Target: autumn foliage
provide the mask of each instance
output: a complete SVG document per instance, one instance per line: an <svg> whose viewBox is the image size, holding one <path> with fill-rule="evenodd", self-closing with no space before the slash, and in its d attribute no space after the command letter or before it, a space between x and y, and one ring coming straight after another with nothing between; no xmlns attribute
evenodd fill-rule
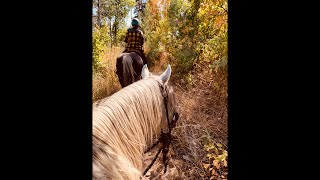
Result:
<svg viewBox="0 0 320 180"><path fill-rule="evenodd" d="M227 179L227 133L226 126L227 116L222 114L227 114L227 95L228 43L228 2L225 0L148 0L145 13L141 15L142 23L142 27L146 37L147 54L153 66L163 66L160 68L165 68L167 64L171 64L174 72L173 77L179 84L188 89L186 92L191 91L196 91L200 88L206 88L204 92L209 92L212 102L201 103L204 104L214 104L212 108L216 115L208 115L215 119L207 124L222 124L211 127L220 127L220 129L205 129L214 134L221 132L219 136L217 135L211 137L207 143L201 140L204 133L195 128L191 135L190 132L180 132L178 128L175 133L186 137L178 140L181 144L178 146L191 148L187 153L181 148L179 154L197 165L192 167L197 167L201 166L201 171L195 170L196 173L190 174L193 177L201 176L210 179ZM180 125L181 127L188 126L193 127L192 123L207 123L205 119L197 119L197 116L202 118L203 114L193 116L189 113L197 113L196 112L182 113L187 116ZM193 142L196 142L195 137L198 137L199 141L196 147L192 149L192 142L184 141L189 136L193 137ZM215 141L221 139L224 145ZM163 57L165 57L165 63L163 63ZM198 113L204 113L200 109ZM199 155L191 155L194 152ZM202 146L202 150L198 148ZM196 160L200 158L203 160Z"/></svg>
<svg viewBox="0 0 320 180"><path fill-rule="evenodd" d="M227 179L228 175L227 108L228 90L227 86L228 70L228 2L224 0L147 0L144 12L138 15L145 38L145 51L148 58L150 68L156 72L161 72L170 63L172 67L172 81L179 103L181 118L173 132L176 157L171 159L172 166L171 170L176 172L178 179ZM103 98L119 90L120 86L114 73L116 56L120 54L124 48L122 42L126 28L119 26L114 22L109 23L116 18L107 18L106 24L102 24L93 31L93 67L94 71L93 78L93 101ZM112 48L109 46L116 42L119 43ZM109 0L103 0L104 3L113 2ZM100 11L110 13L115 11ZM171 173L170 178L175 177ZM109 28L114 26L118 28Z"/></svg>

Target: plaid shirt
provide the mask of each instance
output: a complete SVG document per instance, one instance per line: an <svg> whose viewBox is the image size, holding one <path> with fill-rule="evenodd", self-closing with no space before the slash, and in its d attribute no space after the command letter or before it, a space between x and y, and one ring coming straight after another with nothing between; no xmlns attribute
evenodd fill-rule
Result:
<svg viewBox="0 0 320 180"><path fill-rule="evenodd" d="M126 44L125 48L128 50L136 49L137 50L142 50L143 48L143 46L144 40L142 31L137 29L131 28L127 30L126 36L124 42L126 42Z"/></svg>

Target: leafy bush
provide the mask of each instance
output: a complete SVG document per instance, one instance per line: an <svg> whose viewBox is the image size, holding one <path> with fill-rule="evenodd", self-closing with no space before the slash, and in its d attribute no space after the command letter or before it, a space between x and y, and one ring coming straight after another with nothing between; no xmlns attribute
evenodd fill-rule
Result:
<svg viewBox="0 0 320 180"><path fill-rule="evenodd" d="M203 167L207 173L207 176L211 179L216 179L220 178L225 179L227 178L227 167L228 167L227 163L227 159L228 155L227 151L223 148L222 144L214 142L212 142L204 146L205 150L208 152L206 157L207 157L206 161L208 162L204 163L203 162Z"/></svg>
<svg viewBox="0 0 320 180"><path fill-rule="evenodd" d="M189 76L188 73L198 64L202 66L208 66L215 71L214 72L221 71L220 74L227 74L228 49L227 44L228 39L227 12L228 5L226 0L219 0L215 1L207 0L186 0L188 1L179 0L161 1L151 0L147 2L146 14L142 16L143 21L147 24L145 31L147 39L147 45L150 49L148 55L150 59L154 60L153 64L159 60L159 55L164 51L171 55L170 56L172 61L171 64L176 67L176 72L179 72L183 75ZM221 76L221 78L226 78L226 76Z"/></svg>
<svg viewBox="0 0 320 180"><path fill-rule="evenodd" d="M108 27L106 26L102 26L101 28L97 27L95 29L94 28L92 41L93 45L93 62L92 64L93 68L93 72L96 72L99 67L101 67L101 64L104 53L108 43L110 42L110 38L108 35Z"/></svg>

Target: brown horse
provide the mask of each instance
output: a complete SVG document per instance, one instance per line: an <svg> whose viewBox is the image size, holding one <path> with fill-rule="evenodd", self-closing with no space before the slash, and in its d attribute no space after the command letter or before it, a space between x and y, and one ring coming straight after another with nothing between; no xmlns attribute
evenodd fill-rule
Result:
<svg viewBox="0 0 320 180"><path fill-rule="evenodd" d="M144 64L142 59L140 56L138 51L128 51L130 52L125 52L120 55L117 59L116 66L116 73L118 77L120 83L122 87L122 88L128 86L128 85L141 79L141 71Z"/></svg>

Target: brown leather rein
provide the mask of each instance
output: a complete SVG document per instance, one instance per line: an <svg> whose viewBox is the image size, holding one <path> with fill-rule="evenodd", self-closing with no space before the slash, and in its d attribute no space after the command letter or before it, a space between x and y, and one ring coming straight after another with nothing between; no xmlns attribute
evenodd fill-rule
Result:
<svg viewBox="0 0 320 180"><path fill-rule="evenodd" d="M167 119L168 128L165 129L167 130L161 129L161 134L159 140L156 142L149 148L145 151L145 153L151 150L152 149L161 142L162 144L162 146L157 153L155 157L149 165L145 170L143 174L144 176L152 166L160 153L161 152L163 153L163 157L162 161L164 165L165 169L164 168L164 173L166 173L167 165L168 161L167 154L169 150L169 147L172 142L171 141L171 131L173 127L175 127L177 120L178 122L179 116L178 112L172 107L173 109L172 121L170 125L170 123L168 107L168 95L169 97L168 85L163 85L158 81L164 100L165 107Z"/></svg>

